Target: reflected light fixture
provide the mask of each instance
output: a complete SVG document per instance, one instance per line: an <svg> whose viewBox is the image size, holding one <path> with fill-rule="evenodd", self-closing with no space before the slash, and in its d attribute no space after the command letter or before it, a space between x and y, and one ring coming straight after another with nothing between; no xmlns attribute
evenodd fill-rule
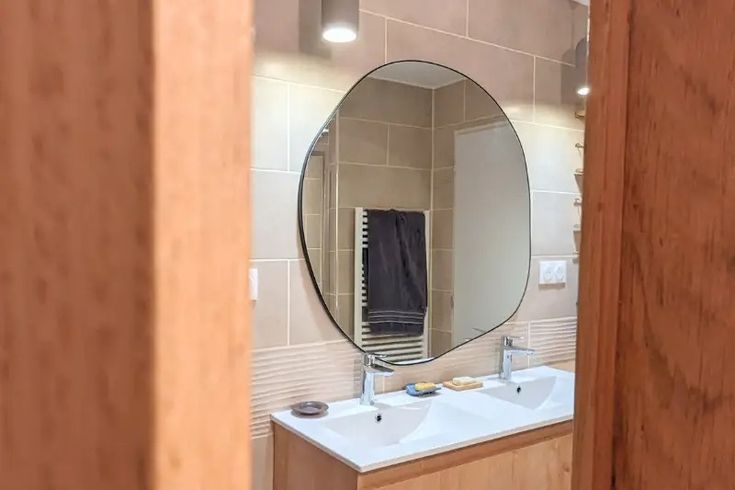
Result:
<svg viewBox="0 0 735 490"><path fill-rule="evenodd" d="M577 73L576 78L577 78L576 91L579 96L586 97L590 92L590 88L587 82L587 72L588 50L588 41L586 36L577 44L575 51L575 65Z"/></svg>
<svg viewBox="0 0 735 490"><path fill-rule="evenodd" d="M359 0L322 0L321 4L322 10L322 38L327 41L333 43L345 43L354 41L357 37L359 24Z"/></svg>

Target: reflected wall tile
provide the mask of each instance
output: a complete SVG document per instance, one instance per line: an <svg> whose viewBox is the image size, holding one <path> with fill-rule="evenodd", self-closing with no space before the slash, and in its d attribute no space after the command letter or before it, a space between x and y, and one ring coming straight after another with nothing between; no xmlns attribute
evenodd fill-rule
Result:
<svg viewBox="0 0 735 490"><path fill-rule="evenodd" d="M339 161L383 165L387 164L388 138L388 125L383 123L351 119L344 117L339 118Z"/></svg>
<svg viewBox="0 0 735 490"><path fill-rule="evenodd" d="M445 127L434 130L434 160L433 164L435 169L437 169L454 166L454 136L455 128L451 127Z"/></svg>
<svg viewBox="0 0 735 490"><path fill-rule="evenodd" d="M353 294L354 290L354 254L352 250L338 251L338 292L340 295L345 294Z"/></svg>
<svg viewBox="0 0 735 490"><path fill-rule="evenodd" d="M385 18L364 12L360 12L360 35L355 42L340 45L324 42L321 38L320 0L268 0L255 2L255 51L253 71L257 75L304 84L320 86L342 90L346 90L369 71L383 64L385 57Z"/></svg>
<svg viewBox="0 0 735 490"><path fill-rule="evenodd" d="M433 329L447 331L451 332L453 324L452 299L452 294L449 292L433 290L431 292L431 310L429 313L431 316L431 326Z"/></svg>
<svg viewBox="0 0 735 490"><path fill-rule="evenodd" d="M361 8L375 13L448 32L464 35L466 31L466 20L467 0L362 0L360 4Z"/></svg>
<svg viewBox="0 0 735 490"><path fill-rule="evenodd" d="M321 155L311 155L308 160L308 164L306 168L306 172L305 177L310 178L319 179L323 179L324 165L324 157Z"/></svg>
<svg viewBox="0 0 735 490"><path fill-rule="evenodd" d="M339 171L339 191L340 207L394 208L405 209L430 209L430 189L431 171L361 165L342 164Z"/></svg>
<svg viewBox="0 0 735 490"><path fill-rule="evenodd" d="M453 208L454 204L454 168L448 168L435 170L433 176L433 209L446 209Z"/></svg>
<svg viewBox="0 0 735 490"><path fill-rule="evenodd" d="M574 200L580 196L569 194L564 194L534 191L532 195L532 255L559 256L572 256L576 250L574 239L574 226L580 224L581 210L580 206L575 206Z"/></svg>
<svg viewBox="0 0 735 490"><path fill-rule="evenodd" d="M540 123L566 127L580 130L584 129L584 123L575 117L575 112L581 99L576 92L574 68L569 66L536 58L536 94L535 121Z"/></svg>
<svg viewBox="0 0 735 490"><path fill-rule="evenodd" d="M284 82L253 77L252 115L253 121L253 133L252 140L253 144L252 167L257 168L286 170L288 166L288 85Z"/></svg>
<svg viewBox="0 0 735 490"><path fill-rule="evenodd" d="M462 122L466 119L464 112L465 104L464 100L465 94L465 81L461 81L436 89L434 95L434 121L435 127L441 127Z"/></svg>
<svg viewBox="0 0 735 490"><path fill-rule="evenodd" d="M431 349L430 356L438 356L446 352L452 348L452 336L451 332L447 332L435 329L430 329L430 343Z"/></svg>
<svg viewBox="0 0 735 490"><path fill-rule="evenodd" d="M390 125L389 130L389 147L388 164L392 166L404 166L417 168L430 169L432 162L432 133L431 129L417 128L404 126Z"/></svg>
<svg viewBox="0 0 735 490"><path fill-rule="evenodd" d="M287 345L287 315L285 305L287 301L288 287L288 261L282 261L253 262L250 266L258 271L259 294L257 300L252 302L252 336L254 349Z"/></svg>
<svg viewBox="0 0 735 490"><path fill-rule="evenodd" d="M309 214L304 216L304 223L306 244L308 249L320 249L322 241L322 215L318 214Z"/></svg>
<svg viewBox="0 0 735 490"><path fill-rule="evenodd" d="M303 260L290 261L290 296L291 300L290 317L290 345L318 342L340 339L340 335L331 322L320 301Z"/></svg>
<svg viewBox="0 0 735 490"><path fill-rule="evenodd" d="M253 214L252 233L253 237L252 248L252 259L279 258L296 258L300 256L300 246L298 242L297 206L299 175L291 173L253 170L252 175L252 188Z"/></svg>
<svg viewBox="0 0 735 490"><path fill-rule="evenodd" d="M321 214L323 207L323 184L321 180L313 179L305 179L303 182L303 193L302 200L303 212L306 214Z"/></svg>
<svg viewBox="0 0 735 490"><path fill-rule="evenodd" d="M575 2L567 0L469 0L469 36L481 40L560 61L574 63L574 47L584 34L575 32L576 10L587 10Z"/></svg>
<svg viewBox="0 0 735 490"><path fill-rule="evenodd" d="M419 27L388 20L388 42L387 47L388 61L407 59L422 59L442 64L459 71L476 81L494 97L510 118L531 120L533 116L533 57L493 46Z"/></svg>
<svg viewBox="0 0 735 490"><path fill-rule="evenodd" d="M340 250L348 250L354 248L355 234L354 226L355 218L355 212L354 208L341 208L339 211L338 234L338 246Z"/></svg>
<svg viewBox="0 0 735 490"><path fill-rule="evenodd" d="M572 317L577 317L578 278L579 269L577 260L567 257L545 257L541 259L533 257L531 261L528 286L521 305L514 318L518 320L539 320L551 318ZM540 260L564 260L567 264L567 283L562 285L539 285L539 264Z"/></svg>
<svg viewBox="0 0 735 490"><path fill-rule="evenodd" d="M432 224L433 228L432 233L432 248L445 249L453 249L453 216L454 212L451 210L436 210L432 211Z"/></svg>
<svg viewBox="0 0 735 490"><path fill-rule="evenodd" d="M526 159L531 189L580 193L581 188L574 174L575 170L583 167L583 151L574 146L578 143L583 143L584 132L574 130L517 122L514 126L521 141Z"/></svg>
<svg viewBox="0 0 735 490"><path fill-rule="evenodd" d="M342 97L341 93L336 91L297 85L290 85L289 127L290 145L289 151L290 169L296 171L301 171L311 145L321 129L337 106Z"/></svg>
<svg viewBox="0 0 735 490"><path fill-rule="evenodd" d="M354 338L354 295L350 294L339 294L337 319L340 329L351 338Z"/></svg>
<svg viewBox="0 0 735 490"><path fill-rule="evenodd" d="M431 288L436 290L451 291L453 288L453 252L449 250L432 250L432 265L432 281Z"/></svg>
<svg viewBox="0 0 735 490"><path fill-rule="evenodd" d="M366 78L356 85L340 107L340 116L348 117L430 128L432 123L431 115L432 111L432 90L384 80Z"/></svg>

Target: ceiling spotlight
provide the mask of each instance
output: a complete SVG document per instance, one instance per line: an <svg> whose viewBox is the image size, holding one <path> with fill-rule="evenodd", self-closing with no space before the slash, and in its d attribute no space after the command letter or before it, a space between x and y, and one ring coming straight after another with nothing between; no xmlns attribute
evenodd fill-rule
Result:
<svg viewBox="0 0 735 490"><path fill-rule="evenodd" d="M345 43L354 41L357 37L359 24L359 0L322 0L322 36L324 40L333 43Z"/></svg>
<svg viewBox="0 0 735 490"><path fill-rule="evenodd" d="M585 85L584 85L577 88L577 94L584 97L585 96L586 96L590 93L590 89L589 86Z"/></svg>

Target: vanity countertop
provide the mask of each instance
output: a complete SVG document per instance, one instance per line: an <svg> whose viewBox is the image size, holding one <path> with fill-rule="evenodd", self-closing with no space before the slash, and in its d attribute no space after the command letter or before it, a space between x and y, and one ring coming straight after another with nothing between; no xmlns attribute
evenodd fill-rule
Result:
<svg viewBox="0 0 735 490"><path fill-rule="evenodd" d="M316 419L296 417L288 410L272 413L272 421L307 440L359 472L366 472L570 420L573 416L574 402L574 374L544 366L515 371L511 382L500 380L497 375L480 378L483 382L483 388L459 392L445 388L428 398L411 397L402 391L377 395L375 406L361 406L358 398L331 403L327 415Z"/></svg>

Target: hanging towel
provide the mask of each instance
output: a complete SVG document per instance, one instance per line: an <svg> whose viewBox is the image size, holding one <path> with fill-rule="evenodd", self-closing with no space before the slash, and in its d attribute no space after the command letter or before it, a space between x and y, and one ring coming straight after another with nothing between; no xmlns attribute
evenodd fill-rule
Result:
<svg viewBox="0 0 735 490"><path fill-rule="evenodd" d="M367 319L371 332L375 334L388 334L419 335L423 332L425 315L427 310L427 275L425 217L423 212L404 212L393 210L367 210L368 234L367 263L366 271L367 279Z"/></svg>

